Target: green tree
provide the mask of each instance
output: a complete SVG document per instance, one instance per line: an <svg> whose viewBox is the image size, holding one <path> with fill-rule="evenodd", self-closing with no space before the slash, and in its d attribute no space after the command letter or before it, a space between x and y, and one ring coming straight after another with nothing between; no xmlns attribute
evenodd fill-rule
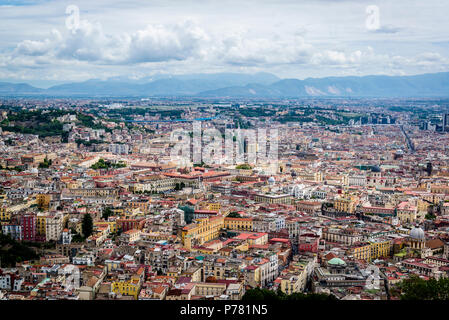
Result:
<svg viewBox="0 0 449 320"><path fill-rule="evenodd" d="M113 214L112 210L110 209L112 208L107 207L105 208L104 209L102 214L102 218L106 220L110 217L108 216L112 216Z"/></svg>
<svg viewBox="0 0 449 320"><path fill-rule="evenodd" d="M404 280L400 286L401 292L402 290L401 300L449 300L449 279L443 278L437 280L433 278L426 280L422 279L415 275L413 275L408 279Z"/></svg>
<svg viewBox="0 0 449 320"><path fill-rule="evenodd" d="M46 157L43 162L39 164L39 168L50 168L48 167L52 164L52 160L48 160L48 158Z"/></svg>
<svg viewBox="0 0 449 320"><path fill-rule="evenodd" d="M95 170L100 169L105 169L109 168L108 162L107 164L104 159L100 158L96 163L91 166L91 168Z"/></svg>
<svg viewBox="0 0 449 320"><path fill-rule="evenodd" d="M281 300L291 300L295 301L300 300L319 300L323 301L334 300L338 299L333 295L321 294L317 294L311 293L307 294L299 292L293 293L289 295L281 291L279 287L277 291L265 289L256 288L247 290L245 294L241 299L245 301L264 300L272 301Z"/></svg>
<svg viewBox="0 0 449 320"><path fill-rule="evenodd" d="M236 211L232 212L227 215L227 217L234 218L241 218L241 215Z"/></svg>
<svg viewBox="0 0 449 320"><path fill-rule="evenodd" d="M86 213L83 218L82 223L82 232L84 237L87 238L93 233L93 221L91 215L88 213Z"/></svg>
<svg viewBox="0 0 449 320"><path fill-rule="evenodd" d="M29 246L23 243L18 242L14 240L8 235L0 234L0 259L1 263L0 267L15 267L16 263L25 261L38 259L39 255Z"/></svg>
<svg viewBox="0 0 449 320"><path fill-rule="evenodd" d="M76 243L83 242L84 240L84 239L80 234L76 233L75 233L72 238L72 242Z"/></svg>
<svg viewBox="0 0 449 320"><path fill-rule="evenodd" d="M257 300L257 301L261 300L265 300L265 295L263 290L259 288L257 288L253 289L247 290L242 298L242 301L252 301Z"/></svg>
<svg viewBox="0 0 449 320"><path fill-rule="evenodd" d="M436 217L433 213L427 213L425 217L425 219L429 220L433 220L437 218Z"/></svg>
<svg viewBox="0 0 449 320"><path fill-rule="evenodd" d="M237 169L248 170L253 168L248 164L239 164L241 165L237 165L236 168Z"/></svg>

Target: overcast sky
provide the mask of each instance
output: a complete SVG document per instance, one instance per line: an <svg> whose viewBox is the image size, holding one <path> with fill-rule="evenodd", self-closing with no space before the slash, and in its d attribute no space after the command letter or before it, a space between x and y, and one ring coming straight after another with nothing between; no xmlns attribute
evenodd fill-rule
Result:
<svg viewBox="0 0 449 320"><path fill-rule="evenodd" d="M4 81L20 81L43 85L63 81L80 81L94 78L101 79L120 76L134 78L147 77L156 73L174 74L224 72L269 72L283 78L299 78L332 76L377 74L402 75L449 71L449 0L378 1L354 0L238 0L144 0L140 1L92 0L87 1L43 0L0 1L0 79Z"/></svg>

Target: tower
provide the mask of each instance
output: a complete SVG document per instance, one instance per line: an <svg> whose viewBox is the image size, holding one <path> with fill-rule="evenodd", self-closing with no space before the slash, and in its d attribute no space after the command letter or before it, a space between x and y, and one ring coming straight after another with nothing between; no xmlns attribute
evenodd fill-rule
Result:
<svg viewBox="0 0 449 320"><path fill-rule="evenodd" d="M443 117L442 130L443 132L448 131L449 131L449 113L445 113L444 115L443 113Z"/></svg>

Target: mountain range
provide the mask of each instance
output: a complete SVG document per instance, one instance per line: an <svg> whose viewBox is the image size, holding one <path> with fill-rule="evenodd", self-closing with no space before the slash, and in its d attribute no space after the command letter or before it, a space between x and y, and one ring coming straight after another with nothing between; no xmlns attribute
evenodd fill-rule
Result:
<svg viewBox="0 0 449 320"><path fill-rule="evenodd" d="M449 97L449 72L426 74L410 76L357 76L296 79L281 79L271 73L242 74L234 73L196 74L171 76L167 75L157 75L136 80L121 77L104 80L90 80L82 82L61 84L45 89L35 87L25 83L18 83L0 82L0 96L28 96L67 97L71 96L94 97L190 97L231 98L294 98L317 97Z"/></svg>

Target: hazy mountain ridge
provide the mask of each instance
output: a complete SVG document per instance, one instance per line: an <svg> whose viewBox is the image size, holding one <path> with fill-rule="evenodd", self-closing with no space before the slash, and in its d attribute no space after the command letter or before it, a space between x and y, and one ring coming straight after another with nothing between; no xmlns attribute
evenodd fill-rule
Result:
<svg viewBox="0 0 449 320"><path fill-rule="evenodd" d="M246 74L226 73L181 75L177 76L161 75L135 80L120 78L105 80L90 80L82 82L58 85L45 89L37 88L25 83L16 84L4 82L0 82L0 95L88 96L134 96L138 97L153 96L173 96L224 97L265 97L345 97L449 97L449 72L443 73L425 74L413 76L366 76L360 77L352 76L342 77L308 78L304 80L292 79L281 79L269 73Z"/></svg>
<svg viewBox="0 0 449 320"><path fill-rule="evenodd" d="M89 80L84 82L65 84L51 87L45 91L47 94L56 95L60 94L89 95L136 96L186 96L195 95L203 91L214 90L230 86L241 86L253 82L263 83L267 85L280 80L279 78L271 74L265 73L258 73L253 75L247 74L221 73L223 74L202 74L173 76L167 75L158 75L138 80L134 80L119 78L108 80Z"/></svg>
<svg viewBox="0 0 449 320"><path fill-rule="evenodd" d="M438 96L445 97L449 97L449 73L438 73L434 74L427 74L412 76L372 76L356 77L352 76L346 77L310 78L304 80L292 79L284 79L267 86L258 86L256 87L249 85L245 87L224 88L200 93L201 96L218 97L254 97L258 96L265 97L309 97L313 96L332 97L336 97L340 96L345 97L416 97L425 96L434 97Z"/></svg>
<svg viewBox="0 0 449 320"><path fill-rule="evenodd" d="M45 91L44 89L37 88L25 83L16 83L0 82L0 94L28 94L39 93Z"/></svg>

